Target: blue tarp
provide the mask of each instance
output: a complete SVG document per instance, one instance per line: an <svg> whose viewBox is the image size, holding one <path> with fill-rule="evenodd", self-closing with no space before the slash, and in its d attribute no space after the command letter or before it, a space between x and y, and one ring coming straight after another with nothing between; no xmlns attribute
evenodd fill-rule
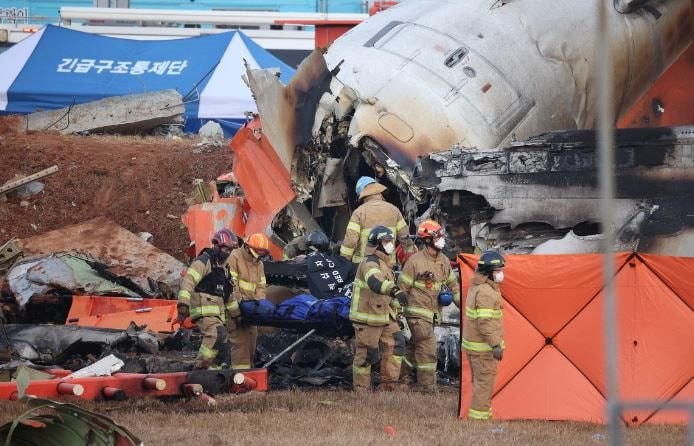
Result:
<svg viewBox="0 0 694 446"><path fill-rule="evenodd" d="M0 113L29 113L39 110L49 110L92 101L106 97L149 92L166 89L175 89L183 95L186 103L186 130L193 131L210 119L218 121L228 134L233 134L244 120L244 112L257 110L250 91L240 77L245 73L244 58L252 68L279 68L282 82L287 83L295 71L238 31L191 38L168 40L138 40L114 38L49 25L0 55Z"/></svg>

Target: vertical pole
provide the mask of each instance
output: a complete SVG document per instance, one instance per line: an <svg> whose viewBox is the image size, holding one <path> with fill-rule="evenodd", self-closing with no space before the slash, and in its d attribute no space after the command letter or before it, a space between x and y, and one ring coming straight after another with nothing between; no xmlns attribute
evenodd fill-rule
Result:
<svg viewBox="0 0 694 446"><path fill-rule="evenodd" d="M605 294L603 318L604 327L607 382L607 405L609 425L609 440L611 445L621 445L620 412L618 398L618 390L617 311L614 283L614 262L612 252L614 246L613 205L615 191L614 160L614 137L613 82L611 44L609 29L609 6L613 3L606 0L598 0L598 34L596 42L596 52L598 108L598 134L599 150L598 163L599 167L600 209L603 237L602 242L603 264L603 273L605 285Z"/></svg>

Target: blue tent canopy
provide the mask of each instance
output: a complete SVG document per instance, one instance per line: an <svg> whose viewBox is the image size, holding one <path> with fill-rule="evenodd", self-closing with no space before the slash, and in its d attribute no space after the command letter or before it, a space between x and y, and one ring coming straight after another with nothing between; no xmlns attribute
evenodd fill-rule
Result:
<svg viewBox="0 0 694 446"><path fill-rule="evenodd" d="M287 83L295 71L258 45L241 32L236 31L191 38L168 40L138 40L114 38L48 25L0 55L0 113L29 113L39 110L51 110L100 99L105 97L150 92L165 89L175 89L184 95L186 130L195 131L208 120L218 121L228 134L233 134L244 120L244 112L257 110L250 91L241 78L245 71L244 58L252 68L280 68L282 82Z"/></svg>

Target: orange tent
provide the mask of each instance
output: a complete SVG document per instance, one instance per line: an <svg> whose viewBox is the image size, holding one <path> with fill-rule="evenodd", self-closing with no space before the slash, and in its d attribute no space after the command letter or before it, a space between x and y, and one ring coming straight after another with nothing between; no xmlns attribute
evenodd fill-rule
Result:
<svg viewBox="0 0 694 446"><path fill-rule="evenodd" d="M531 419L606 422L606 399L603 316L602 256L595 254L583 255L507 255L505 278L501 290L505 301L504 314L506 352L499 366L492 403L495 419ZM619 396L621 400L678 401L694 401L694 273L694 259L627 253L614 255L618 314ZM626 410L621 415L628 426L649 423L687 423L688 413L652 410ZM459 418L465 418L469 407L471 378L466 355L462 355ZM477 260L477 256L461 255L459 260L464 298Z"/></svg>

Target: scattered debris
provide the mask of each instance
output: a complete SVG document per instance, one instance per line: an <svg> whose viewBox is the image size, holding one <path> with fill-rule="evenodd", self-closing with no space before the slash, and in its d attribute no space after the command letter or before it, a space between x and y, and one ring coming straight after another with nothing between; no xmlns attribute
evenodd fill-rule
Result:
<svg viewBox="0 0 694 446"><path fill-rule="evenodd" d="M171 286L176 291L185 265L177 260L106 218L100 217L82 223L68 226L23 240L25 256L51 254L57 252L70 252L84 254L92 258L99 259L115 274L128 277L143 289L147 289L149 285L148 277Z"/></svg>
<svg viewBox="0 0 694 446"><path fill-rule="evenodd" d="M148 243L152 243L153 241L153 236L151 233L147 232L139 232L137 235L143 240Z"/></svg>
<svg viewBox="0 0 694 446"><path fill-rule="evenodd" d="M14 294L18 304L23 307L34 295L44 295L53 290L67 291L72 294L88 294L93 295L108 294L123 295L135 297L141 296L144 291L128 279L108 272L108 267L94 259L72 253L58 253L44 256L26 259L18 263L8 272L7 279L11 290Z"/></svg>
<svg viewBox="0 0 694 446"><path fill-rule="evenodd" d="M48 176L57 173L59 169L57 165L53 165L53 166L30 175L12 180L0 186L0 195L6 194L14 190L18 190L17 192L19 197L22 198L35 194L43 190L43 184L35 180L37 180ZM18 192L20 188L23 188L22 192Z"/></svg>
<svg viewBox="0 0 694 446"><path fill-rule="evenodd" d="M73 378L78 378L98 376L109 376L118 371L123 367L125 363L122 360L111 354L90 365L70 374L65 377L66 379Z"/></svg>
<svg viewBox="0 0 694 446"><path fill-rule="evenodd" d="M107 446L111 445L130 446L140 446L144 444L141 440L125 428L106 416L93 412L72 404L36 398L28 398L27 403L30 409L23 413L13 421L0 427L0 440L7 444L20 444L28 446L42 446L48 444L56 444L78 446ZM45 409L51 409L53 413L48 415Z"/></svg>
<svg viewBox="0 0 694 446"><path fill-rule="evenodd" d="M210 140L214 140L225 141L224 133L221 125L214 121L210 120L203 125L198 132L199 135L204 138Z"/></svg>
<svg viewBox="0 0 694 446"><path fill-rule="evenodd" d="M155 92L124 96L110 97L92 102L75 105L57 110L32 113L26 116L26 128L30 131L39 131L56 130L64 134L87 132L94 133L106 133L115 132L127 134L143 132L164 124L174 124L182 122L182 116L185 110L181 95L175 90L163 90Z"/></svg>

